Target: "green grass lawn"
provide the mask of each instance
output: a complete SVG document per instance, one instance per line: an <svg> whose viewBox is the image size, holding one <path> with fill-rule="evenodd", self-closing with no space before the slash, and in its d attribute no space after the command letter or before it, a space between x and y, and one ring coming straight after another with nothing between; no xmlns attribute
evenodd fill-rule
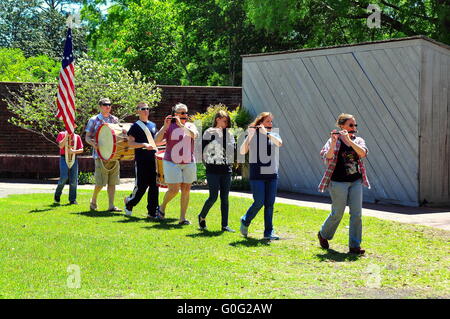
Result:
<svg viewBox="0 0 450 319"><path fill-rule="evenodd" d="M449 283L449 232L427 227L402 224L363 216L363 247L367 249L367 256L358 257L347 254L348 218L346 213L328 252L317 245L316 233L329 212L281 204L275 204L274 227L283 240L268 242L263 240L263 211L259 213L250 228L250 236L247 240L238 233L221 233L219 203L212 208L207 220L209 231L200 232L195 219L206 198L205 194L192 194L188 217L194 224L181 227L176 224L179 214L179 196L168 207L165 222L150 222L145 219L146 212L144 200L134 210L135 217L129 218L120 213L89 212L88 205L91 192L79 191L78 206L51 206L53 194L16 195L0 199L0 298L431 298L450 298ZM238 231L240 218L252 202L247 199L232 197L230 201L230 226ZM81 288L69 288L67 283L72 273L67 271L70 264L80 267ZM100 194L99 208L106 208L106 192ZM128 193L118 191L117 204Z"/></svg>

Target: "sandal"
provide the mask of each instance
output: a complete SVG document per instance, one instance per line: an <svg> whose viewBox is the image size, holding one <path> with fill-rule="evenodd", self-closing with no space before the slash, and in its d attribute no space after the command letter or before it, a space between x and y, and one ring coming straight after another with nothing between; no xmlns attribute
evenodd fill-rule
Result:
<svg viewBox="0 0 450 319"><path fill-rule="evenodd" d="M90 210L96 211L97 209L97 204L95 204L91 202L90 203Z"/></svg>
<svg viewBox="0 0 450 319"><path fill-rule="evenodd" d="M113 208L108 209L108 212L122 212L122 209L121 209L117 207L113 207Z"/></svg>
<svg viewBox="0 0 450 319"><path fill-rule="evenodd" d="M185 219L185 220L179 222L178 225L190 225L191 224L190 221L189 221Z"/></svg>

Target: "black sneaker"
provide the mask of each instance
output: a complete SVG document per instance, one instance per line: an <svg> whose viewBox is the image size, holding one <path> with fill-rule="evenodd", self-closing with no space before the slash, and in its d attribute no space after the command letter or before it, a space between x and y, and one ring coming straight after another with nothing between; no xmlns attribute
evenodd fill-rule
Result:
<svg viewBox="0 0 450 319"><path fill-rule="evenodd" d="M206 220L201 218L200 214L199 213L198 218L199 227L202 231L203 230L207 228L206 224Z"/></svg>
<svg viewBox="0 0 450 319"><path fill-rule="evenodd" d="M153 215L149 213L147 214L147 218L148 218L155 221L161 221L163 219L162 216L158 215L160 214L155 214Z"/></svg>
<svg viewBox="0 0 450 319"><path fill-rule="evenodd" d="M54 199L54 204L55 204L59 205L60 203L60 197L55 196Z"/></svg>
<svg viewBox="0 0 450 319"><path fill-rule="evenodd" d="M75 199L75 201L70 201L69 204L72 205L78 205L78 203Z"/></svg>

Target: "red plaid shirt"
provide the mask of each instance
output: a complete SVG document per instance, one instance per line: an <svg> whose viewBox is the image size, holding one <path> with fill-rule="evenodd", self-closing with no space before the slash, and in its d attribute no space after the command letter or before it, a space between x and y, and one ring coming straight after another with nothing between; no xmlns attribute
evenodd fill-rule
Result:
<svg viewBox="0 0 450 319"><path fill-rule="evenodd" d="M320 155L324 161L327 166L327 168L321 181L318 188L319 192L324 192L328 187L335 168L337 163L339 148L340 150L341 141L342 140L338 139L335 146L334 151L333 157L327 160L326 155L329 150L331 146L331 137L321 150ZM361 173L363 185L370 189L370 185L366 174L366 170L363 163L361 157L358 161L359 172ZM361 137L357 137L352 141L362 148L366 149L366 157L368 152L364 139L360 138Z"/></svg>

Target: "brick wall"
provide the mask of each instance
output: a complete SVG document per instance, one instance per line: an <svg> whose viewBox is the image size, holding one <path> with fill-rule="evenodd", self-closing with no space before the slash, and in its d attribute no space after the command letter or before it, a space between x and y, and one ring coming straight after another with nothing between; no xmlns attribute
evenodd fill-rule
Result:
<svg viewBox="0 0 450 319"><path fill-rule="evenodd" d="M59 172L57 170L55 175L54 168L50 169L45 167L45 163L40 156L45 155L57 155L58 151L56 146L48 141L43 137L37 134L25 130L8 123L8 119L11 115L7 109L6 104L3 99L9 96L8 90L17 90L22 83L0 82L0 154L10 154L37 155L35 156L19 157L14 160L9 156L5 157L4 161L0 161L0 173L14 172L17 177L21 171L31 172L35 170L45 172L45 176L53 175L58 176ZM162 90L162 99L158 106L150 111L150 119L156 123L158 128L162 126L164 117L169 114L171 109L176 103L181 102L188 106L190 114L198 112L204 112L209 105L222 103L233 109L241 104L241 87L211 87L167 86L159 86ZM29 166L30 164L23 166L19 163L24 162L25 158L29 161L36 160L36 166ZM131 169L131 165L124 163L124 175L130 175L127 169ZM138 118L135 116L131 116L126 119L127 122L133 122ZM18 167L10 167L14 161ZM86 166L86 170L90 171L91 167ZM50 167L59 167L52 164Z"/></svg>

